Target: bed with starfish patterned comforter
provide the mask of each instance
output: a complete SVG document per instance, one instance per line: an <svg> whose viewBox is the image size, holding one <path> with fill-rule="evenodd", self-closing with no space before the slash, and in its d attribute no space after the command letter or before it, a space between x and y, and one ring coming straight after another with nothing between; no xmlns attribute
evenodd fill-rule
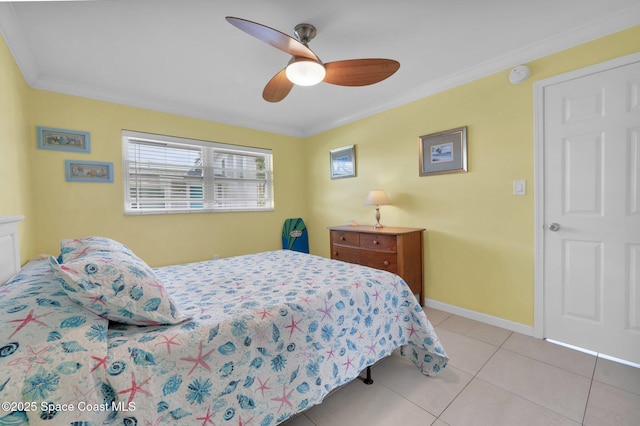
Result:
<svg viewBox="0 0 640 426"><path fill-rule="evenodd" d="M285 250L147 270L139 266L118 273L118 256L104 250L97 253L105 262L78 256L84 278L73 281L73 257L33 261L0 290L0 424L144 425L187 424L275 425L320 402L333 389L354 379L366 368L399 347L424 375L435 375L446 366L447 356L424 312L404 281L395 275L383 271ZM122 297L126 303L109 312L107 292ZM161 285L142 285L135 277L147 279L151 273ZM169 298L165 313L157 317L165 298ZM160 292L153 297L146 296L152 289Z"/></svg>

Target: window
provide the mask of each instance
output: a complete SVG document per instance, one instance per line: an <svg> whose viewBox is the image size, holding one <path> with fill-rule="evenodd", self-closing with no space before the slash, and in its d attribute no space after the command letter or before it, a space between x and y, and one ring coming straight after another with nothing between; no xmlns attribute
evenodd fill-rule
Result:
<svg viewBox="0 0 640 426"><path fill-rule="evenodd" d="M272 162L271 150L230 145L127 131L122 131L125 196L125 214L177 213L224 211L256 211L273 209Z"/></svg>

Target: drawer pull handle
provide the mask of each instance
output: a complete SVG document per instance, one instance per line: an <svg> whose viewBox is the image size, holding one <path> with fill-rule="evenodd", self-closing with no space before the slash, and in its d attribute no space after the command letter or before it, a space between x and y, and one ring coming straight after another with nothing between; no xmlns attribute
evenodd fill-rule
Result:
<svg viewBox="0 0 640 426"><path fill-rule="evenodd" d="M336 256L338 256L338 252L336 252L338 251L334 252L334 256L338 257Z"/></svg>
<svg viewBox="0 0 640 426"><path fill-rule="evenodd" d="M385 259L384 264L385 266L389 266L390 262L386 260Z"/></svg>
<svg viewBox="0 0 640 426"><path fill-rule="evenodd" d="M346 237L342 236L339 238L343 241L345 241L345 238Z"/></svg>
<svg viewBox="0 0 640 426"><path fill-rule="evenodd" d="M378 240L374 240L373 243L375 245L379 244Z"/></svg>

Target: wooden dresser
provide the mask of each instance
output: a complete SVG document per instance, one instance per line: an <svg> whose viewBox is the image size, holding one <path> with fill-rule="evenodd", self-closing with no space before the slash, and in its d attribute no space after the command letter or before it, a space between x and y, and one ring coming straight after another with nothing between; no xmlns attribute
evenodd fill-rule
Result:
<svg viewBox="0 0 640 426"><path fill-rule="evenodd" d="M403 278L415 295L419 295L419 304L423 304L423 228L386 227L375 229L371 226L346 226L330 227L331 258L351 263L358 264L392 272Z"/></svg>

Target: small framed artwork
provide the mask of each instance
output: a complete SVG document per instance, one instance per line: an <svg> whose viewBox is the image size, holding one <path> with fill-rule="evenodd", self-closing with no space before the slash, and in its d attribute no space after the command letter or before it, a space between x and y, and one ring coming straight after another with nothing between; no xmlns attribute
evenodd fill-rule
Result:
<svg viewBox="0 0 640 426"><path fill-rule="evenodd" d="M330 169L331 179L347 178L356 176L355 144L331 150L330 153Z"/></svg>
<svg viewBox="0 0 640 426"><path fill-rule="evenodd" d="M65 164L66 180L73 182L113 182L113 163L107 162L79 161L75 160L65 160Z"/></svg>
<svg viewBox="0 0 640 426"><path fill-rule="evenodd" d="M461 173L467 171L467 128L466 126L426 135L420 136L419 155L420 176L424 176L449 173Z"/></svg>
<svg viewBox="0 0 640 426"><path fill-rule="evenodd" d="M53 128L38 126L37 130L38 148L43 149L67 151L90 153L90 134L86 132Z"/></svg>

